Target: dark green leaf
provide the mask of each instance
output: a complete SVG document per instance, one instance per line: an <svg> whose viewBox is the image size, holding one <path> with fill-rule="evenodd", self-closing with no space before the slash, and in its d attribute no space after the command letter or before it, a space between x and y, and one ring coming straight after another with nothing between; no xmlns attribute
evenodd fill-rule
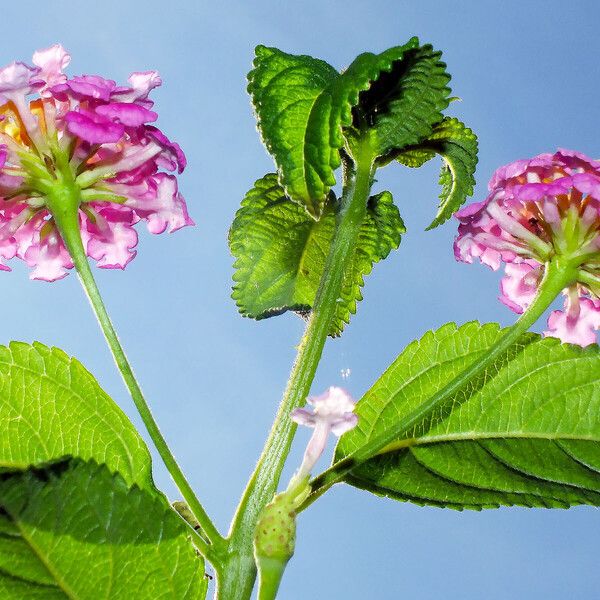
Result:
<svg viewBox="0 0 600 600"><path fill-rule="evenodd" d="M442 119L441 111L447 106L449 90L445 64L439 60L440 54L427 45L419 47L418 38L412 38L406 45L391 48L380 54L365 53L358 56L341 75L325 62L306 56L289 55L274 48L258 47L253 69L249 74L249 87L263 140L278 166L279 180L290 198L305 207L313 217L320 218L330 187L335 183L334 171L341 165L340 151L346 143L343 130L352 127L359 131L371 127L375 145L380 155L417 143L431 133L432 126Z"/></svg>
<svg viewBox="0 0 600 600"><path fill-rule="evenodd" d="M453 408L436 414L373 458L355 468L347 479L349 483L376 493L421 504L477 509L507 505L562 507L578 504L600 505L600 352L596 345L585 349L529 334L456 394L451 404ZM448 383L489 349L502 334L497 325L470 323L459 328L451 323L409 345L358 404L359 426L341 437L336 453L339 460L359 449L368 452L370 440L385 431L393 431L406 415Z"/></svg>
<svg viewBox="0 0 600 600"><path fill-rule="evenodd" d="M388 154L420 142L431 134L433 126L442 120L441 111L448 107L450 89L447 84L450 80L445 63L440 60L441 52L433 50L432 46L428 44L421 47L410 50L404 54L401 60L395 62L390 72L381 74L368 90L360 95L359 110L363 118L371 128L377 154L384 157Z"/></svg>
<svg viewBox="0 0 600 600"><path fill-rule="evenodd" d="M191 543L188 529L163 498L134 486L130 489L122 477L110 473L104 466L75 460L39 470L31 470L17 474L4 475L0 480L0 506L4 512L3 520L11 522L12 530L0 530L0 592L3 599L43 598L95 600L99 598L153 600L201 600L206 596L207 582L204 576L204 564Z"/></svg>
<svg viewBox="0 0 600 600"><path fill-rule="evenodd" d="M112 472L120 472L126 481L150 489L152 485L150 455L144 442L124 413L100 387L92 375L77 361L56 348L49 348L39 343L29 344L12 342L8 348L0 345L0 470L24 470L32 466L39 466L70 456L95 460L99 463L105 463Z"/></svg>
<svg viewBox="0 0 600 600"><path fill-rule="evenodd" d="M307 140L307 131L311 129L322 130L321 114L311 114L316 100L329 83L339 77L337 71L325 62L307 56L286 54L277 49L257 46L253 70L248 75L248 90L251 95L263 141L277 164L281 183L290 197L302 205L315 217L319 216L329 189L335 182L329 159L329 148L325 139Z"/></svg>
<svg viewBox="0 0 600 600"><path fill-rule="evenodd" d="M476 134L456 118L445 117L443 121L434 127L433 132L428 138L416 146L409 147L399 152L395 159L409 167L419 167L437 153L442 157L443 161L439 182L442 187L439 207L436 217L428 229L432 229L446 221L465 201L473 193L475 182L474 174L476 169L478 146Z"/></svg>
<svg viewBox="0 0 600 600"><path fill-rule="evenodd" d="M290 200L279 185L275 174L269 174L256 182L245 198L230 231L230 248L236 259L233 296L242 314L259 320L291 310L304 314L311 310L324 268L335 226L336 199L330 194L321 219L315 222L301 207ZM385 191L369 200L367 217L360 233L356 253L345 278L331 334L338 335L356 309L356 303L362 298L360 290L363 284L363 277L370 272L374 263L386 257L391 250L398 247L404 226L390 194Z"/></svg>

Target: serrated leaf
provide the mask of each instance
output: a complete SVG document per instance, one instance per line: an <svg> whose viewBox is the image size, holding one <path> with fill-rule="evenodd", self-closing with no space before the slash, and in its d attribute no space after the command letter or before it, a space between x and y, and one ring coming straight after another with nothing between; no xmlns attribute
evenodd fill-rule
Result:
<svg viewBox="0 0 600 600"><path fill-rule="evenodd" d="M405 45L393 47L379 54L367 52L359 55L337 78L333 78L316 99L312 109L306 133L306 143L313 148L318 148L322 162L331 168L330 180L335 182L333 173L341 164L340 150L345 146L344 129L356 125L353 110L359 104L360 94L370 88L382 75L391 71L395 65L410 51L419 47L419 38L413 37Z"/></svg>
<svg viewBox="0 0 600 600"><path fill-rule="evenodd" d="M600 505L600 352L596 345L583 349L529 333L453 397L448 409L437 413L387 448L385 452L356 467L347 478L348 483L384 495L421 504L458 508L478 509L508 505L563 507L579 504ZM459 328L451 323L409 345L358 404L359 425L341 438L336 451L337 460L358 451L369 453L370 440L385 431L393 431L406 415L439 390L486 352L503 334L497 325L470 323Z"/></svg>
<svg viewBox="0 0 600 600"><path fill-rule="evenodd" d="M287 54L274 48L258 47L253 69L248 76L248 89L253 101L262 138L278 165L279 180L289 197L305 207L314 218L320 217L329 190L335 182L334 171L341 165L340 150L345 146L344 129L352 127L364 128L364 119L372 126L376 145L380 154L418 142L431 132L431 125L441 120L441 110L447 106L449 90L446 85L450 78L445 72L445 64L439 61L440 52L433 52L431 45L420 47L418 38L412 38L404 45L391 48L380 54L364 53L358 56L341 75L327 63L307 56Z"/></svg>
<svg viewBox="0 0 600 600"><path fill-rule="evenodd" d="M290 310L305 314L312 308L335 228L336 199L330 194L321 219L316 222L298 205L290 200L279 185L275 174L269 174L256 182L243 201L232 226L229 239L231 251L236 259L233 297L243 315L258 319L274 316ZM363 284L363 277L370 272L374 263L386 257L391 250L398 247L404 226L389 192L384 192L369 199L367 216L360 233L356 252L343 283L331 334L339 335L355 310L357 301L362 299L360 290Z"/></svg>
<svg viewBox="0 0 600 600"><path fill-rule="evenodd" d="M273 156L279 169L280 180L288 195L303 206L315 217L319 216L329 189L335 182L329 161L329 149L324 140L307 142L307 131L312 128L321 129L317 122L321 117L320 113L312 115L313 107L318 97L331 81L339 77L337 71L325 62L308 56L287 54L277 49L258 46L253 68L248 75L248 89L256 112L259 129L266 147Z"/></svg>
<svg viewBox="0 0 600 600"><path fill-rule="evenodd" d="M18 536L0 534L0 591L2 599L35 598L95 600L99 598L153 600L201 600L206 596L207 582L204 576L204 563L192 546L187 528L162 497L134 486L130 488L121 476L110 473L105 466L73 460L44 470L29 470L24 473L5 475L0 479L0 505L18 532ZM9 548L13 549L13 554L3 553Z"/></svg>
<svg viewBox="0 0 600 600"><path fill-rule="evenodd" d="M100 387L96 380L77 360L70 358L59 349L47 347L39 343L29 344L13 342L8 347L0 346L0 470L24 470L32 466L40 466L70 456L105 463L112 472L120 472L126 481L150 489L152 485L150 455L144 442L124 413Z"/></svg>
<svg viewBox="0 0 600 600"><path fill-rule="evenodd" d="M478 160L478 146L477 137L472 130L468 128L456 118L445 117L443 121L434 127L433 132L428 138L416 146L409 147L399 152L395 157L401 163L410 167L419 167L436 154L440 155L443 160L439 181L442 188L438 210L435 218L427 229L433 229L447 220L465 201L473 192L475 184L474 176Z"/></svg>
<svg viewBox="0 0 600 600"><path fill-rule="evenodd" d="M441 111L448 107L450 89L448 85L450 77L446 70L446 64L440 60L441 52L435 50L428 44L405 53L400 61L395 62L390 73L383 73L369 89L360 95L359 110L371 128L377 155L383 158L389 153L418 143L430 135L434 125L442 120Z"/></svg>

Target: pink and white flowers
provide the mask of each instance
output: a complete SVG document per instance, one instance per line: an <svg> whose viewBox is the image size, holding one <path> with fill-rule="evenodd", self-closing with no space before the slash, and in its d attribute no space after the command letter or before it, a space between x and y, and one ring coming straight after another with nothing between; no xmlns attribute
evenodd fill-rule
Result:
<svg viewBox="0 0 600 600"><path fill-rule="evenodd" d="M495 270L505 264L505 275L501 282L501 301L518 314L522 312L533 302L547 263L555 257L564 257L577 264L577 281L563 291L566 298L564 309L550 314L546 335L558 337L564 341L586 346L594 342L600 325L600 162L574 151L559 149L556 153L540 155L528 160L520 160L502 167L495 172L489 184L489 195L484 201L467 206L455 214L460 224L454 247L457 260L472 263L475 258Z"/></svg>
<svg viewBox="0 0 600 600"><path fill-rule="evenodd" d="M172 232L192 223L184 200L179 192L176 177L163 171L182 173L187 162L181 149L152 124L158 118L148 94L162 83L158 73L153 71L132 74L126 87L96 75L85 75L68 78L63 72L70 62L70 55L59 45L34 53L32 67L16 61L0 70L0 270L9 270L2 259L20 258L33 268L30 278L51 281L64 277L73 264L58 230L47 199L65 186L78 195L78 217L84 249L102 268L124 268L134 256L138 238L133 225L143 219L151 233Z"/></svg>
<svg viewBox="0 0 600 600"><path fill-rule="evenodd" d="M302 425L314 428L313 434L307 446L301 466L294 479L300 480L308 475L325 449L329 434L332 433L338 437L356 426L358 422L358 416L353 412L356 404L349 394L343 389L332 385L324 394L306 399L308 404L313 407L313 411L303 408L294 409L291 416L294 421Z"/></svg>

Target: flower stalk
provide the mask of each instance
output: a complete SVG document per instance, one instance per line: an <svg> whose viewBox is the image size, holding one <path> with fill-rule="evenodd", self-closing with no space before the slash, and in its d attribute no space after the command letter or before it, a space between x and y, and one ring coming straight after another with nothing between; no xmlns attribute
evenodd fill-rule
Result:
<svg viewBox="0 0 600 600"><path fill-rule="evenodd" d="M201 527L201 531L194 534L193 541L198 548L218 569L219 565L219 557L224 545L224 541L195 494L172 453L155 419L139 385L106 309L88 261L81 237L78 212L81 201L79 188L73 180L69 185L56 186L49 191L47 198L47 204L63 241L69 253L84 289L121 375L148 432L167 469Z"/></svg>
<svg viewBox="0 0 600 600"><path fill-rule="evenodd" d="M296 359L274 422L256 467L245 490L233 520L228 539L229 549L223 576L218 582L217 597L221 600L247 600L251 595L257 573L253 552L253 542L255 529L264 508L274 497L287 456L297 427L290 417L293 410L302 406L310 390L332 322L347 266L354 253L360 229L364 221L374 170L374 153L367 138L357 143L353 158L355 162L354 167L346 167L341 209L338 218L335 235L329 253L309 321L299 347Z"/></svg>
<svg viewBox="0 0 600 600"><path fill-rule="evenodd" d="M478 375L520 338L546 311L564 288L568 287L577 280L579 269L579 258L555 257L545 266L544 277L540 285L536 296L529 307L486 354L457 376L453 380L410 413L406 418L394 431L390 431L376 437L360 448L354 453L335 463L328 469L313 479L310 483L312 491L299 510L304 510L358 465L376 455L394 451L398 448L397 440L402 439L413 430L415 426L423 422L435 412L443 409L447 402L452 402L456 392L462 388L469 380Z"/></svg>

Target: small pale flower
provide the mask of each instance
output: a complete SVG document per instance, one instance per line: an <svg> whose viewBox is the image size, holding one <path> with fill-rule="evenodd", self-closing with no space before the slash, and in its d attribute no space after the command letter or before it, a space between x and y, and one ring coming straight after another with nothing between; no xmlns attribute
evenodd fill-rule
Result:
<svg viewBox="0 0 600 600"><path fill-rule="evenodd" d="M358 416L353 412L356 404L349 394L341 388L332 386L326 392L321 395L313 397L307 399L307 403L313 407L313 411L303 408L296 409L291 413L291 418L298 423L315 429L305 452L303 462L296 478L301 478L309 474L326 447L327 439L330 433L339 436L356 426L358 422Z"/></svg>
<svg viewBox="0 0 600 600"><path fill-rule="evenodd" d="M500 300L515 312L522 313L532 303L545 271L545 265L555 256L563 256L578 265L577 281L563 292L566 297L564 310L552 313L545 334L584 346L594 342L600 323L600 162L574 151L559 149L556 153L540 155L529 160L520 160L502 167L495 172L489 184L489 194L486 200L466 207L456 213L460 225L454 248L456 259L471 264L475 258L496 271L504 263L505 275L501 282Z"/></svg>
<svg viewBox="0 0 600 600"><path fill-rule="evenodd" d="M0 270L10 270L2 261L18 257L32 267L31 278L53 281L64 277L73 264L55 221L68 195L74 197L81 238L87 255L104 268L124 268L134 256L138 238L134 226L142 219L151 233L171 232L193 224L174 175L163 171L183 172L186 160L181 148L152 124L158 118L148 94L162 82L157 72L150 71L131 74L128 86L118 86L115 82L96 75L85 75L68 78L63 72L70 62L70 56L59 44L33 54L33 67L16 62L0 70Z"/></svg>

